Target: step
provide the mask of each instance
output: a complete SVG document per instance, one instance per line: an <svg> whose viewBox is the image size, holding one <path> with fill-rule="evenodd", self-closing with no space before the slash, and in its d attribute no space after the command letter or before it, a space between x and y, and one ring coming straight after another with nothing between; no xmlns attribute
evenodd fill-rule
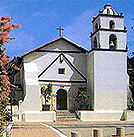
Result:
<svg viewBox="0 0 134 137"><path fill-rule="evenodd" d="M55 120L59 122L66 121L79 121L79 119L75 118L71 118L67 119L57 119Z"/></svg>
<svg viewBox="0 0 134 137"><path fill-rule="evenodd" d="M56 113L57 116L66 116L64 115L69 116L76 116L76 114L74 113Z"/></svg>
<svg viewBox="0 0 134 137"><path fill-rule="evenodd" d="M61 119L78 119L75 117L56 117L56 119L60 120Z"/></svg>
<svg viewBox="0 0 134 137"><path fill-rule="evenodd" d="M79 119L78 120L75 113L72 113L68 110L57 110L56 113L56 121L78 121Z"/></svg>
<svg viewBox="0 0 134 137"><path fill-rule="evenodd" d="M65 115L61 116L57 116L57 118L76 118L76 116L68 116L70 115L66 116Z"/></svg>

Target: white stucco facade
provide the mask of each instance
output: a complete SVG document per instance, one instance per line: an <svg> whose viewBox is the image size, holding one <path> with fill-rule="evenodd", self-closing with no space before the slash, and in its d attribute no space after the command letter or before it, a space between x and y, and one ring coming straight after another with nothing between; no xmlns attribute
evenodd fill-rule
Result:
<svg viewBox="0 0 134 137"><path fill-rule="evenodd" d="M127 80L127 64L126 59L127 61L127 57L126 53L115 52L103 51L94 51L94 110L121 110L126 109L127 105L127 92L126 94L127 86L126 84Z"/></svg>
<svg viewBox="0 0 134 137"><path fill-rule="evenodd" d="M85 121L98 120L120 120L123 110L127 108L127 65L126 32L124 28L124 15L119 15L113 10L111 10L111 5L107 4L104 8L93 20L93 32L91 35L91 41L92 47L91 51L87 51L76 44L67 39L63 37L59 37L59 38L41 46L21 56L20 57L20 62L21 69L15 77L15 83L21 84L23 88L22 102L19 108L19 113L21 116L21 120L26 121L30 121L29 117L33 114L31 120L34 121L34 118L38 115L40 121L43 114L50 116L46 121L51 121L55 120L55 110L59 109L58 99L59 94L63 92L66 97L66 101L62 100L66 105L63 109L72 110L76 110L80 104L75 101L74 97L78 92L78 87L87 87L87 92L90 96L90 100L88 102L88 106L87 111L81 111L79 112L81 120ZM53 95L47 104L50 105L50 110L42 113L42 108L45 102L43 97L41 93L41 87L46 86L51 83L52 85L52 93ZM43 122L46 119L43 117ZM35 121L38 121L36 117ZM53 113L48 113L51 111Z"/></svg>

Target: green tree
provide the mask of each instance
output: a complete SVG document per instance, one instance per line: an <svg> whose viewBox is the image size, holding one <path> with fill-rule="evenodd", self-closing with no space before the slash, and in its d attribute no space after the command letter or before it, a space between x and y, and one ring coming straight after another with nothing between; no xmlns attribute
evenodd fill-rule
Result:
<svg viewBox="0 0 134 137"><path fill-rule="evenodd" d="M50 82L47 86L47 89L45 86L41 87L41 93L44 97L45 99L45 103L46 105L49 100L50 100L52 92L52 84Z"/></svg>
<svg viewBox="0 0 134 137"><path fill-rule="evenodd" d="M75 101L79 104L79 108L80 110L84 109L88 109L88 106L90 105L87 104L90 97L87 93L87 87L78 87L78 94L77 92L76 96L74 96Z"/></svg>

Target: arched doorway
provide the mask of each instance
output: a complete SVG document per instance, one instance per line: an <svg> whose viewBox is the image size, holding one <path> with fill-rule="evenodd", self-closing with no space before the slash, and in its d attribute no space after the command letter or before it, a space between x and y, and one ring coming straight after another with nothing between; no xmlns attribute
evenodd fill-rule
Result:
<svg viewBox="0 0 134 137"><path fill-rule="evenodd" d="M67 92L63 89L59 89L57 92L57 110L67 110Z"/></svg>

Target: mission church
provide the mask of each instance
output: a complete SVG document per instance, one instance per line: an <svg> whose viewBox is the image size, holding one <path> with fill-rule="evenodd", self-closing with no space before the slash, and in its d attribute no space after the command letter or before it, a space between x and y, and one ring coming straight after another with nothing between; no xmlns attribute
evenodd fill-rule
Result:
<svg viewBox="0 0 134 137"><path fill-rule="evenodd" d="M89 51L83 48L66 38L61 36L58 38L48 43L42 45L20 56L18 61L21 69L16 75L14 79L14 83L19 85L23 88L18 94L19 105L18 109L14 105L14 118L17 122L17 116L19 121L25 121L29 122L36 121L56 121L56 110L65 110L76 111L79 117L83 121L98 121L102 120L111 121L119 121L124 116L124 112L127 108L127 44L126 39L127 31L125 26L124 28L124 17L123 13L118 14L113 8L112 10L111 4L106 4L103 9L95 18L94 16L92 21L93 25L93 31L91 34L91 50ZM78 92L78 87L84 87L88 88L86 92L90 97L87 103L86 110L79 110L80 104L75 101L74 96L76 96ZM51 84L51 98L46 98L42 95L41 90L43 86L45 91Z"/></svg>

